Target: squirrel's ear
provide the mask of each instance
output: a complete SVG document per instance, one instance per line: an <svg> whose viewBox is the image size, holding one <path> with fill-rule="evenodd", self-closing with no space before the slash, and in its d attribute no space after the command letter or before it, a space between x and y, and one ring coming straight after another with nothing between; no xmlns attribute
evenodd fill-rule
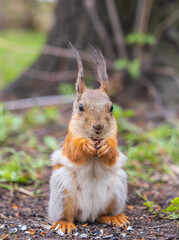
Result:
<svg viewBox="0 0 179 240"><path fill-rule="evenodd" d="M76 82L76 92L78 97L80 97L86 88L85 82L84 79L83 65L82 64L81 58L78 52L73 46L70 41L69 43L68 41L68 43L72 49L75 55L77 61L78 67L78 76Z"/></svg>
<svg viewBox="0 0 179 240"><path fill-rule="evenodd" d="M93 53L92 60L92 62L93 66L97 73L98 79L101 84L101 85L100 89L105 92L107 92L108 82L108 77L106 69L106 62L104 57L102 53L99 49L95 49L92 45L91 48Z"/></svg>

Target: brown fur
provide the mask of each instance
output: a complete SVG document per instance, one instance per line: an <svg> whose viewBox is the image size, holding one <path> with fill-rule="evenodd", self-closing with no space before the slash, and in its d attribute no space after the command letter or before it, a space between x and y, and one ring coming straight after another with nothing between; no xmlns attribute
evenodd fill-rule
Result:
<svg viewBox="0 0 179 240"><path fill-rule="evenodd" d="M64 166L60 164L56 164L52 166L52 170L54 171Z"/></svg>
<svg viewBox="0 0 179 240"><path fill-rule="evenodd" d="M106 166L111 167L116 163L117 159L117 158L119 154L117 150L117 140L114 136L114 138L107 139L105 142L107 143L105 144L109 146L107 150L107 153L101 156L100 159ZM97 155L100 150L101 149L97 150Z"/></svg>
<svg viewBox="0 0 179 240"><path fill-rule="evenodd" d="M106 216L107 215L113 214L112 213L114 210L116 206L116 199L113 199L108 206L105 212L106 212Z"/></svg>
<svg viewBox="0 0 179 240"><path fill-rule="evenodd" d="M91 156L89 152L87 151L88 145L91 141L91 140L87 138L88 139L81 138L77 138L70 133L68 133L63 144L63 155L65 156L75 164L77 165L81 165L85 164L89 159L90 161ZM96 149L92 149L94 150L94 156L96 153Z"/></svg>
<svg viewBox="0 0 179 240"><path fill-rule="evenodd" d="M72 198L70 196L69 198L68 191L66 190L64 190L64 197L65 195L64 204L63 219L60 221L54 222L52 226L51 225L51 229L56 229L54 230L63 229L61 230L65 233L72 233L72 231L76 229L76 227L74 223L73 224L74 220L75 211Z"/></svg>
<svg viewBox="0 0 179 240"><path fill-rule="evenodd" d="M108 78L106 70L106 63L102 53L98 50L93 49L94 55L93 62L95 66L101 86L99 89L92 90L86 88L82 64L81 59L76 49L70 44L76 57L78 66L78 77L76 83L76 98L73 107L73 114L69 125L68 134L66 137L62 147L62 153L75 165L81 166L85 164L96 156L105 166L111 168L116 162L119 154L117 148L117 125L111 109L112 103L107 94ZM57 228L69 232L76 228L73 223L75 216L75 211L73 203L73 199L70 198L67 191L64 191L65 196L63 217L62 221L56 222L52 225L52 229ZM98 222L102 222L118 226L125 225L129 223L126 216L124 214L120 214L114 217L112 216L102 216L98 218ZM104 210L104 215L108 214L112 214L116 204L116 200L114 198ZM60 164L55 164L52 170L55 170L64 167ZM76 211L80 214L81 208ZM100 139L96 143L95 139ZM97 128L94 126L103 126ZM80 185L77 189L80 191Z"/></svg>
<svg viewBox="0 0 179 240"><path fill-rule="evenodd" d="M68 196L68 192L66 189L64 192L65 197L64 206L63 219L69 222L73 222L74 219L75 211L72 198Z"/></svg>
<svg viewBox="0 0 179 240"><path fill-rule="evenodd" d="M127 228L127 226L129 223L127 216L124 215L126 214L121 213L116 216L107 216L99 217L97 221L99 223L104 223L111 224L116 227L121 227L125 229Z"/></svg>

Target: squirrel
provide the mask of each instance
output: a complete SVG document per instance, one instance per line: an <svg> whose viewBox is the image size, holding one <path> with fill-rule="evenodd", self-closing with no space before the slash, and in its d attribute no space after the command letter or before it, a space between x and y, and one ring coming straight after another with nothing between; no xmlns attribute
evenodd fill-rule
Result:
<svg viewBox="0 0 179 240"><path fill-rule="evenodd" d="M113 105L107 93L108 83L108 78L106 70L106 62L100 50L93 49L93 62L96 68L98 79L101 85L99 89L88 89L85 84L82 61L78 52L71 44L74 53L78 64L78 75L76 83L76 98L73 105L73 112L68 129L68 133L60 149L56 151L51 155L53 172L50 181L50 196L48 208L49 219L53 222L51 229L57 230L61 229L65 233L72 233L73 230L76 230L75 221L80 222L94 222L112 224L117 227L126 227L129 223L128 218L123 212L127 198L127 176L125 172L122 168L127 158L118 150L117 141L117 126L115 118L113 114Z"/></svg>

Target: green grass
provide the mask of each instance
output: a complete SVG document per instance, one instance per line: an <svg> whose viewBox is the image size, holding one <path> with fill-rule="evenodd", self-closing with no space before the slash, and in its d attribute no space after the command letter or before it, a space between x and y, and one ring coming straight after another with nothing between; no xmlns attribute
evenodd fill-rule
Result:
<svg viewBox="0 0 179 240"><path fill-rule="evenodd" d="M1 89L5 86L10 83L18 77L28 66L34 62L34 61L38 56L41 49L45 42L46 35L45 32L39 32L19 30L7 30L5 31L0 31L0 89Z"/></svg>
<svg viewBox="0 0 179 240"><path fill-rule="evenodd" d="M50 154L59 147L57 133L56 129L49 134L47 129L59 125L60 119L59 112L56 107L38 108L34 108L26 112L20 114L16 114L5 110L2 104L0 104L0 173L0 183L30 183L38 180L40 170L41 170L50 163L49 158ZM129 181L136 182L142 179L146 181L162 181L162 176L168 174L172 179L173 175L171 166L179 165L179 125L175 127L165 124L162 125L156 128L141 129L130 122L130 118L135 115L135 112L129 109L127 110L122 110L119 106L114 104L114 114L117 120L120 139L122 139L123 144L122 147L119 141L120 148L127 156L129 158L125 167L129 177ZM155 179L157 175L159 179Z"/></svg>

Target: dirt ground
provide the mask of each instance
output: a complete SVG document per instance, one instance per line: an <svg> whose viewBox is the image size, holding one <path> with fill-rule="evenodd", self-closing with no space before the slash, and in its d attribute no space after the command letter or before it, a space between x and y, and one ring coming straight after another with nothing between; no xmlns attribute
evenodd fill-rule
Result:
<svg viewBox="0 0 179 240"><path fill-rule="evenodd" d="M48 169L45 183L40 188L41 192L41 196L29 196L29 192L32 190L30 186L25 188L28 192L27 193L17 192L14 194L5 189L0 188L0 233L1 239L78 239L140 239L144 240L153 239L151 240L162 239L170 240L179 239L179 225L178 221L174 220L161 219L150 213L143 204L144 200L137 193L138 191L152 201L158 204L163 208L168 206L171 200L175 197L177 192L179 192L179 186L169 185L166 183L151 184L145 183L141 183L139 187L134 184L129 184L128 202L125 211L130 220L130 226L124 231L118 228L103 224L83 224L77 223L78 230L71 235L62 235L48 229L47 209L49 193L48 186L48 181L50 174L50 169ZM3 238L8 234L7 238Z"/></svg>
<svg viewBox="0 0 179 240"><path fill-rule="evenodd" d="M1 239L39 239L37 240L46 239L106 239L110 239L114 240L119 239L133 240L137 239L146 240L153 240L157 239L166 240L174 240L179 239L179 222L176 220L172 220L160 218L149 212L145 206L143 206L144 201L140 196L145 196L148 200L153 201L162 208L165 208L170 205L171 200L178 196L179 190L179 184L174 184L167 182L158 182L154 184L141 181L137 183L129 183L128 192L128 201L125 210L125 214L129 217L130 225L125 231L121 229L104 224L88 224L90 223L83 224L77 223L78 230L71 235L63 235L59 232L57 233L49 229L50 224L47 217L47 210L49 194L48 184L51 172L51 168L46 168L42 180L45 182L36 188L40 191L40 195L30 195L34 190L34 186L23 186L17 191L13 193L4 188L0 188L0 235ZM140 122L137 123L145 126L147 117L146 115L146 119L139 118ZM66 118L69 120L72 111L68 111ZM61 130L63 136L67 130Z"/></svg>

